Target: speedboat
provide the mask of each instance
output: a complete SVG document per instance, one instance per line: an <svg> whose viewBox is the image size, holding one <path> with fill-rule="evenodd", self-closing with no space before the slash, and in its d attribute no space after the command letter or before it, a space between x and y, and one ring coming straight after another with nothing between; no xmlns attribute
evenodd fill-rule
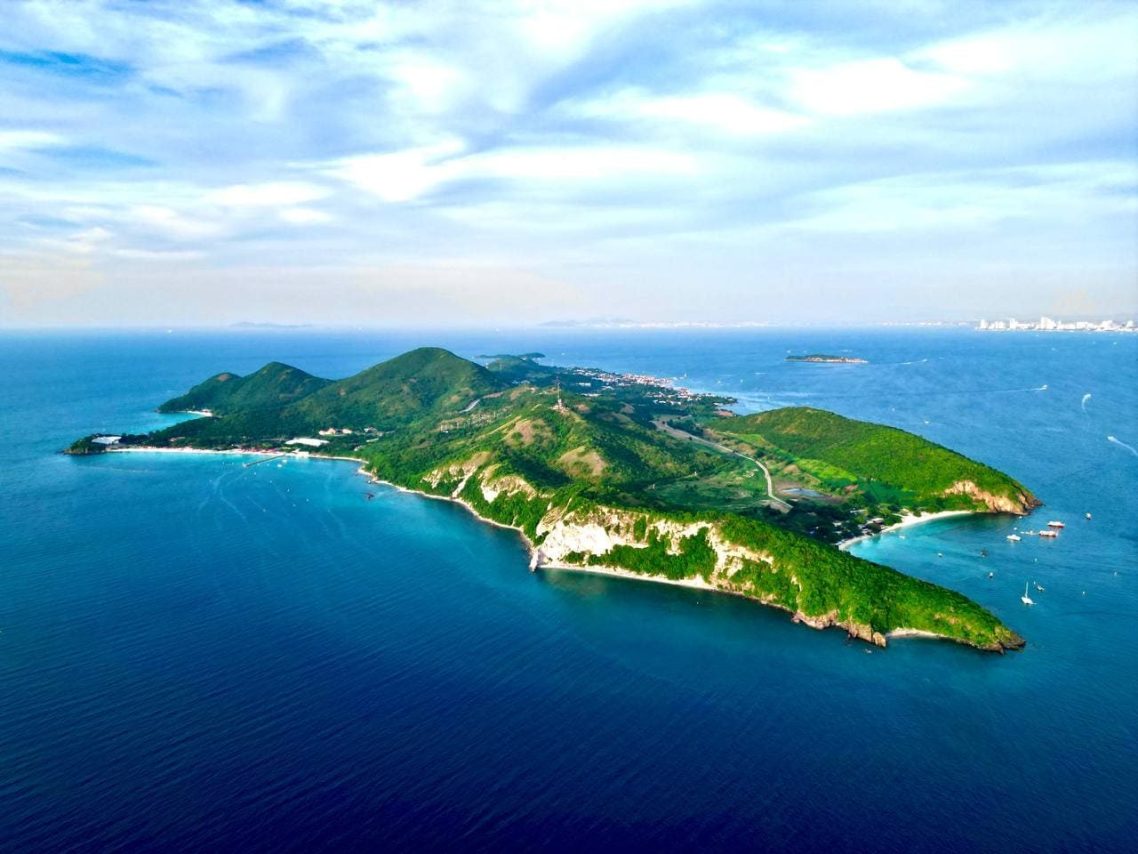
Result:
<svg viewBox="0 0 1138 854"><path fill-rule="evenodd" d="M1053 530L1041 530L1038 535L1043 538L1057 538L1058 536L1057 532Z"/></svg>
<svg viewBox="0 0 1138 854"><path fill-rule="evenodd" d="M1011 542L1020 542L1022 538L1018 535L1014 533L1007 535L1006 539Z"/></svg>
<svg viewBox="0 0 1138 854"><path fill-rule="evenodd" d="M1058 521L1049 521L1047 524L1049 528L1061 529L1065 527L1065 523Z"/></svg>

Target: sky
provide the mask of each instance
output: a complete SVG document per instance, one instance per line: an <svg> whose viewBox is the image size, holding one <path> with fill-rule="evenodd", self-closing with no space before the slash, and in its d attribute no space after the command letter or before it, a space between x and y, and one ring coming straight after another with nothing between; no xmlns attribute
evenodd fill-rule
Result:
<svg viewBox="0 0 1138 854"><path fill-rule="evenodd" d="M1130 2L736 2L657 0L378 3L349 0L6 0L0 38L0 326L210 326L244 322L364 326L496 326L616 316L648 322L845 324L995 317L1136 315L1138 304L1138 4Z"/></svg>

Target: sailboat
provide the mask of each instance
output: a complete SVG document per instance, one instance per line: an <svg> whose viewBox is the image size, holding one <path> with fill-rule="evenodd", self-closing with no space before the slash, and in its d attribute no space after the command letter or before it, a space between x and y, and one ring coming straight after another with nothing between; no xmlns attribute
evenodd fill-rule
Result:
<svg viewBox="0 0 1138 854"><path fill-rule="evenodd" d="M1035 604L1028 594L1029 582L1025 582L1025 590L1023 596L1021 596L1021 602L1027 606L1031 606Z"/></svg>

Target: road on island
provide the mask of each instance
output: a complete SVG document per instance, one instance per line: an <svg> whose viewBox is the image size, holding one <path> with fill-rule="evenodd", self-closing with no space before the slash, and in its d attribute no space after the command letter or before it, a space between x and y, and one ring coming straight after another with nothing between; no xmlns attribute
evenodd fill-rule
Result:
<svg viewBox="0 0 1138 854"><path fill-rule="evenodd" d="M788 512L792 509L791 505L777 496L775 492L772 478L766 466L758 460L726 446L687 432L671 426L659 418L652 422L656 428L678 439L696 442L725 454L739 457L756 465L762 472L765 478L768 495L771 502Z"/></svg>

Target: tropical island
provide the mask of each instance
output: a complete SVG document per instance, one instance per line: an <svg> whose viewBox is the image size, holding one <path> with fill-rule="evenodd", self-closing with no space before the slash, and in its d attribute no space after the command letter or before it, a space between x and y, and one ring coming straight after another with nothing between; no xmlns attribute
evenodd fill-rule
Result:
<svg viewBox="0 0 1138 854"><path fill-rule="evenodd" d="M805 355L788 355L785 361L794 362L817 363L854 364L868 364L867 360L861 358L824 354L809 354Z"/></svg>
<svg viewBox="0 0 1138 854"><path fill-rule="evenodd" d="M248 376L221 372L159 407L160 411L206 414L146 435L85 436L66 451L78 455L129 450L188 450L307 455L356 460L368 475L394 486L463 503L484 520L517 529L532 547L532 566L594 571L721 591L785 610L796 620L816 628L840 626L856 637L884 647L889 636L926 635L994 651L1021 648L1025 641L987 609L954 591L853 556L836 545L922 514L950 511L1025 514L1040 503L1025 487L1003 473L905 431L799 406L739 417L727 408L732 399L688 391L659 378L540 364L540 354L494 356L485 366L437 348L420 348L335 382L274 361Z"/></svg>

